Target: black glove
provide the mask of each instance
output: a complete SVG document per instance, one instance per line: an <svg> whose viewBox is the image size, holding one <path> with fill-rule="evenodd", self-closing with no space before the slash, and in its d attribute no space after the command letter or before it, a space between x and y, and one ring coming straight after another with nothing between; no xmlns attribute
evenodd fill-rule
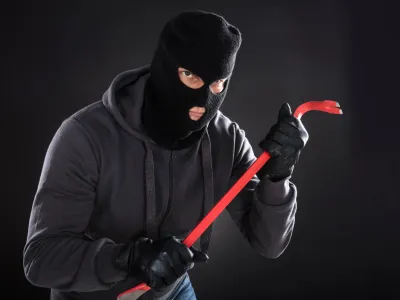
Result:
<svg viewBox="0 0 400 300"><path fill-rule="evenodd" d="M292 175L294 167L298 160L301 152L308 140L309 136L305 128L300 120L293 116L289 104L286 103L281 106L279 113L278 122L272 126L269 132L264 139L259 144L262 150L268 152L271 156L270 160L263 166L257 174L259 178L265 177L272 181L278 181Z"/></svg>
<svg viewBox="0 0 400 300"><path fill-rule="evenodd" d="M205 262L209 259L207 255L193 247L189 248L175 237L169 237L158 241L153 241L147 238L141 238L124 249L120 255L120 260L127 261L128 269L129 274L139 279L150 287L156 290L169 286L194 266L194 263L201 262Z"/></svg>

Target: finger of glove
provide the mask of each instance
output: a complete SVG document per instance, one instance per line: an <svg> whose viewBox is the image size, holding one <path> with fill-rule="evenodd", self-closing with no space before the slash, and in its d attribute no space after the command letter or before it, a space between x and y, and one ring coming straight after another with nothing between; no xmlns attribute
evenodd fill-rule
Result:
<svg viewBox="0 0 400 300"><path fill-rule="evenodd" d="M178 277L184 274L189 266L192 262L193 258L193 254L190 249L179 240L175 237L171 237L166 239L164 243L164 247L165 251L169 254L169 258L171 261L171 265Z"/></svg>
<svg viewBox="0 0 400 300"><path fill-rule="evenodd" d="M308 140L308 133L302 122L302 121L295 117L291 116L292 117L288 117L284 118L280 124L286 124L291 126L297 129L297 131L295 131L295 134L300 137L306 141ZM292 129L287 129L290 130Z"/></svg>
<svg viewBox="0 0 400 300"><path fill-rule="evenodd" d="M188 261L183 258L182 257L180 252L175 252L173 253L172 253L170 258L171 258L172 267L174 271L177 276L178 277L182 276L188 269L192 261Z"/></svg>
<svg viewBox="0 0 400 300"><path fill-rule="evenodd" d="M193 255L193 262L200 263L207 262L209 258L207 254L199 250L193 246L189 248L192 251Z"/></svg>
<svg viewBox="0 0 400 300"><path fill-rule="evenodd" d="M262 140L259 145L261 149L262 149L267 152L272 156L270 157L275 157L281 155L281 149L282 145L273 140L269 138L267 139Z"/></svg>
<svg viewBox="0 0 400 300"><path fill-rule="evenodd" d="M182 264L187 265L191 262L193 258L193 254L190 249L179 240L175 237L169 237L164 243L164 247L165 251L171 254L171 258L173 253L177 253L180 254L174 257L179 258Z"/></svg>
<svg viewBox="0 0 400 300"><path fill-rule="evenodd" d="M285 119L285 120L278 123L277 122L277 127L275 131L280 131L290 136L299 136L300 134L301 129L300 129L289 119Z"/></svg>
<svg viewBox="0 0 400 300"><path fill-rule="evenodd" d="M285 147L287 148L283 148L284 153L281 155L276 157L272 157L262 168L263 172L261 173L265 174L268 174L279 173L288 169L295 164L296 161L298 156L299 151L291 147Z"/></svg>
<svg viewBox="0 0 400 300"><path fill-rule="evenodd" d="M283 154L282 149L284 147L290 145L290 147L293 143L293 137L291 137L284 132L277 130L269 137L269 140L273 141L275 144L280 145L279 150L279 154L281 155Z"/></svg>
<svg viewBox="0 0 400 300"><path fill-rule="evenodd" d="M158 274L150 273L147 280L145 280L145 283L150 287L157 290L158 289L163 288L167 286L167 284L163 277L159 277Z"/></svg>
<svg viewBox="0 0 400 300"><path fill-rule="evenodd" d="M150 267L150 273L158 278L164 280L168 285L171 281L172 282L178 278L179 277L176 273L173 267L173 264L168 254L164 252L158 255L158 256L153 262Z"/></svg>
<svg viewBox="0 0 400 300"><path fill-rule="evenodd" d="M193 252L185 245L182 243L176 247L177 258L181 263L182 264L186 266L190 264L193 260L193 256L194 256Z"/></svg>
<svg viewBox="0 0 400 300"><path fill-rule="evenodd" d="M279 128L271 137L275 142L280 143L283 147L288 146L293 146L296 148L300 149L304 147L308 137L304 136L302 132L298 130L289 124L285 123L281 123Z"/></svg>

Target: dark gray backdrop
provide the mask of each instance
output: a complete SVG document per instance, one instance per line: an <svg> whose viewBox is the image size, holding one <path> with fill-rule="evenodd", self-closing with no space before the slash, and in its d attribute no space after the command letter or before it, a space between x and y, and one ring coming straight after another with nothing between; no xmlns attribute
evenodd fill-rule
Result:
<svg viewBox="0 0 400 300"><path fill-rule="evenodd" d="M293 238L287 251L277 260L266 260L256 255L241 237L237 229L225 214L219 219L213 236L209 263L193 270L191 274L199 299L308 299L315 298L394 299L399 296L399 222L397 184L399 162L396 88L398 84L395 9L384 1L374 4L328 0L320 1L239 1L235 4L212 1L193 2L189 1L143 1L59 1L17 2L2 11L3 54L1 112L4 171L2 244L2 288L42 299L47 299L48 290L33 287L23 278L22 253L31 205L38 181L45 152L53 135L63 119L84 106L98 100L115 75L122 71L149 63L161 28L170 17L185 9L199 8L220 13L243 32L243 45L239 54L232 84L222 110L244 128L256 152L260 154L257 144L275 121L278 109L283 102L289 102L294 110L303 101L330 99L339 101L344 111L343 117L314 112L307 114L303 120L310 133L310 140L296 168L293 179L299 190L297 219Z"/></svg>

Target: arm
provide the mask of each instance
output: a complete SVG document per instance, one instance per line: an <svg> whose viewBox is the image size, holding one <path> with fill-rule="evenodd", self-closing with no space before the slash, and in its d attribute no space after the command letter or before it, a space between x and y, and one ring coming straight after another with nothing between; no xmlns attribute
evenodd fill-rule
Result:
<svg viewBox="0 0 400 300"><path fill-rule="evenodd" d="M117 245L112 241L104 238L94 241L86 239L84 234L89 222L94 205L96 187L98 176L98 162L95 157L90 139L83 127L75 119L68 119L60 127L54 137L47 151L36 195L33 204L29 224L27 240L23 255L23 265L26 278L35 286L71 291L87 292L108 289L116 282L122 280L127 276L126 272L116 267L114 263L122 245Z"/></svg>
<svg viewBox="0 0 400 300"><path fill-rule="evenodd" d="M239 194L235 200L227 207L228 212L252 247L263 256L270 258L277 258L284 252L290 241L294 227L297 204L296 200L297 190L294 184L289 181L290 176L275 182L268 180L265 176L260 180L256 175ZM230 187L237 181L256 159L252 148L245 135L244 131L237 127L235 138L235 144L236 154L230 182Z"/></svg>

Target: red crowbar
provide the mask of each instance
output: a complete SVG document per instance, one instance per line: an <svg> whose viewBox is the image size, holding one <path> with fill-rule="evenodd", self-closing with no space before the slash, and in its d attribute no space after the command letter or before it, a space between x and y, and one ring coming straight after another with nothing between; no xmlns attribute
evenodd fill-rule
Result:
<svg viewBox="0 0 400 300"><path fill-rule="evenodd" d="M263 152L255 162L250 167L213 208L187 237L183 242L187 247L191 247L195 242L216 219L253 177L270 158L270 156L267 152ZM301 104L295 111L294 116L299 119L307 112L312 110L326 112L332 114L343 114L343 113L338 102L330 100L325 100L321 101L312 101ZM152 288L143 283L120 294L117 299L120 300L133 300L137 299Z"/></svg>

